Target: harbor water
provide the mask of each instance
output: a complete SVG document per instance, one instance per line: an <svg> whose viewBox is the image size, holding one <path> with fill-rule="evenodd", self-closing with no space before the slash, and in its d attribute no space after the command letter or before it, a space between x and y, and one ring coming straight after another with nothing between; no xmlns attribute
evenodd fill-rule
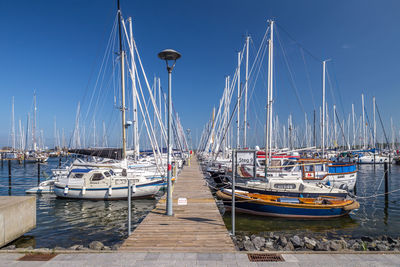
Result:
<svg viewBox="0 0 400 267"><path fill-rule="evenodd" d="M400 232L400 190L389 194L387 202L383 193L385 186L383 165L360 165L357 182L357 196L361 206L358 210L345 217L323 220L306 220L263 217L236 213L236 231L249 233L271 232L292 234L304 233L312 235L360 237L365 235L372 236L386 235L398 237ZM98 201L59 199L51 194L37 195L37 227L14 242L18 247L53 248L57 246L67 248L76 244L88 245L92 241L99 241L108 246L121 243L127 236L127 201ZM12 178L8 179L8 164L5 160L0 167L0 195L25 195L25 190L38 185L37 172L38 174L37 164L19 164L15 161L12 162ZM134 229L153 208L158 200L152 199L132 200L132 224ZM389 192L400 188L400 166L392 165L389 177ZM58 158L50 158L48 163L40 164L41 182L51 173L51 169L58 167ZM227 211L223 217L227 227L231 229L231 214Z"/></svg>
<svg viewBox="0 0 400 267"><path fill-rule="evenodd" d="M262 232L272 232L292 234L297 234L302 233L310 235L319 235L331 237L344 236L356 238L363 236L369 236L374 237L385 235L396 237L400 236L400 166L396 165L391 165L391 171L389 175L389 191L396 191L389 194L386 202L385 195L384 167L382 163L379 165L358 165L357 190L357 199L360 204L360 208L347 216L337 218L321 220L310 220L281 218L265 217L236 213L236 231L252 234L256 234ZM231 213L227 211L224 215L225 224L231 229Z"/></svg>
<svg viewBox="0 0 400 267"><path fill-rule="evenodd" d="M127 236L127 222L128 206L126 200L112 201L96 201L64 199L59 199L53 194L44 194L42 195L37 195L37 219L36 228L26 234L22 237L12 243L18 247L49 248L53 248L57 246L67 248L76 244L87 246L91 241L99 241L108 246L121 243ZM25 190L37 186L38 182L37 173L38 173L37 164L20 164L16 161L12 161L12 176L10 180L8 177L8 164L5 160L0 167L0 195L25 195ZM132 230L137 225L156 204L156 199L141 199L132 201ZM41 181L45 180L46 175L50 175L52 169L57 168L59 163L58 158L49 158L48 162L44 164L40 164Z"/></svg>

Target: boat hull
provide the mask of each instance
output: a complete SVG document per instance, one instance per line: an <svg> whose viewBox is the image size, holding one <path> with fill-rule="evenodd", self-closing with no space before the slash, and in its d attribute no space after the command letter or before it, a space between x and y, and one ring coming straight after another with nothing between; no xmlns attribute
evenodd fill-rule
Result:
<svg viewBox="0 0 400 267"><path fill-rule="evenodd" d="M54 192L58 198L64 198L80 199L99 200L114 200L127 199L128 195L128 186L112 187L111 190L107 187L99 188L86 188L85 190L81 187L68 187L67 191L65 186L64 186L55 185ZM163 187L165 187L166 183L162 181L158 181L149 183L146 184L136 185L136 189L132 194L132 199L141 198L151 198L155 196Z"/></svg>

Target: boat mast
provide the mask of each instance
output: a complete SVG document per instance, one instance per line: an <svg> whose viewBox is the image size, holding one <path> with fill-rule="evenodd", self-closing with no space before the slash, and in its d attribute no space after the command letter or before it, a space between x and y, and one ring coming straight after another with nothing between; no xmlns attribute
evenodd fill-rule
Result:
<svg viewBox="0 0 400 267"><path fill-rule="evenodd" d="M245 89L244 108L244 123L243 142L243 148L246 148L247 146L247 107L248 89L248 70L249 52L249 36L247 36L246 39L246 56L245 75L245 86L244 91Z"/></svg>
<svg viewBox="0 0 400 267"><path fill-rule="evenodd" d="M133 147L135 160L139 155L139 145L138 140L139 142L138 129L138 123L137 104L137 100L136 79L136 71L135 58L134 43L133 36L132 23L132 19L130 16L128 19L129 26L130 40L131 67L132 75L131 74L132 80L132 96L133 118L132 132L133 142Z"/></svg>
<svg viewBox="0 0 400 267"><path fill-rule="evenodd" d="M364 94L361 95L362 99L362 122L363 138L363 149L367 148L366 147L366 137L365 120L365 116L364 99Z"/></svg>
<svg viewBox="0 0 400 267"><path fill-rule="evenodd" d="M269 53L268 58L268 81L267 104L267 109L266 132L266 138L265 159L265 177L267 177L267 167L271 159L272 131L272 107L273 73L273 43L274 21L270 19L270 38L268 44L268 49Z"/></svg>
<svg viewBox="0 0 400 267"><path fill-rule="evenodd" d="M333 146L336 147L338 146L337 130L337 126L336 109L336 105L333 105L333 113L334 129L334 139Z"/></svg>
<svg viewBox="0 0 400 267"><path fill-rule="evenodd" d="M12 119L11 117L12 123L11 135L12 139L12 151L15 151L16 142L15 139L15 124L14 107L14 95L12 98Z"/></svg>
<svg viewBox="0 0 400 267"><path fill-rule="evenodd" d="M120 6L120 2L119 0L117 1L118 9L118 13L119 35L119 51L120 55L121 75L121 100L122 126L122 159L126 159L126 138L125 111L126 110L125 105L125 78L124 67L125 55L125 51L122 50L122 37L121 30L122 32L121 19L122 15L121 14Z"/></svg>
<svg viewBox="0 0 400 267"><path fill-rule="evenodd" d="M32 131L33 141L33 149L35 152L37 147L36 140L36 114L37 110L36 103L36 91L34 91L34 116L33 120L34 120Z"/></svg>
<svg viewBox="0 0 400 267"><path fill-rule="evenodd" d="M325 151L325 74L326 64L326 60L324 60L323 63L323 92L322 109L322 157L324 157Z"/></svg>
<svg viewBox="0 0 400 267"><path fill-rule="evenodd" d="M237 79L237 93L238 91L237 98L237 108L238 106L237 115L237 129L236 144L236 148L240 148L240 92L241 94L240 85L240 76L241 58L241 53L239 50L238 55L238 60Z"/></svg>
<svg viewBox="0 0 400 267"><path fill-rule="evenodd" d="M354 149L356 145L355 142L355 138L356 134L355 129L355 116L354 107L354 103L352 103L352 115L353 131L353 147Z"/></svg>
<svg viewBox="0 0 400 267"><path fill-rule="evenodd" d="M373 131L373 148L377 147L376 146L376 115L375 110L376 112L375 99L375 95L373 98L373 125L374 123L373 128L374 126Z"/></svg>

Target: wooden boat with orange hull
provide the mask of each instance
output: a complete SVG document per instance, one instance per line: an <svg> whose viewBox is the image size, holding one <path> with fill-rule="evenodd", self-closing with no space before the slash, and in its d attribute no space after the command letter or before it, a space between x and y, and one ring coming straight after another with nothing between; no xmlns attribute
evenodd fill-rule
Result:
<svg viewBox="0 0 400 267"><path fill-rule="evenodd" d="M359 203L352 199L346 199L327 196L321 196L317 198L312 198L292 197L260 194L243 191L235 191L235 203L236 211L258 215L267 216L293 218L316 219L332 218L346 215L351 211L359 208ZM223 189L217 192L217 196L222 199L227 207L231 207L232 199L232 191L229 189Z"/></svg>

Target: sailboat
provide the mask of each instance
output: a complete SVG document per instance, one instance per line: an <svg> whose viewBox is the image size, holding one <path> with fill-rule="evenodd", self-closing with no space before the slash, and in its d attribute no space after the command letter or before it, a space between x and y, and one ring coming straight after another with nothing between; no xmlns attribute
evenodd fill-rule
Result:
<svg viewBox="0 0 400 267"><path fill-rule="evenodd" d="M130 179L132 186L132 198L154 197L165 185L164 172L163 166L148 164L134 164L127 158L126 137L126 132L127 124L125 116L125 71L124 67L125 59L125 52L122 48L122 23L125 27L118 0L118 12L119 44L119 54L121 69L121 99L122 105L121 109L122 119L122 159L118 160L107 159L103 159L90 162L77 159L69 166L64 169L54 183L54 192L58 197L97 200L107 200L126 199L128 196L128 182ZM129 43L132 47L133 42Z"/></svg>

